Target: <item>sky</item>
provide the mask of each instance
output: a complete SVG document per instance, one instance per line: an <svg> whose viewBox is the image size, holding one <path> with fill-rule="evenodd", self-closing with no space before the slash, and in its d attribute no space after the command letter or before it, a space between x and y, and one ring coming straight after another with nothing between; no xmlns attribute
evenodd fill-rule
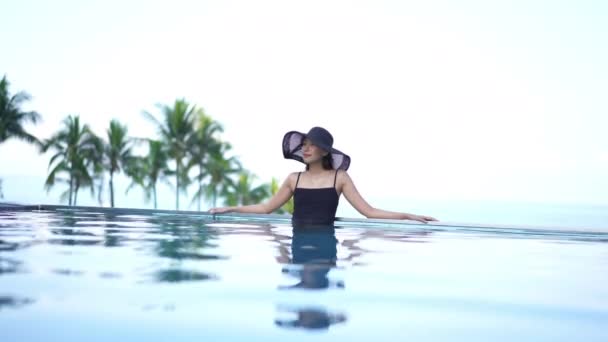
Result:
<svg viewBox="0 0 608 342"><path fill-rule="evenodd" d="M362 195L373 205L422 201L486 200L553 203L608 204L608 140L604 132L608 124L608 104L605 93L608 88L608 4L604 1L285 1L22 1L2 4L0 27L1 40L0 72L8 77L13 93L24 89L34 98L25 106L42 114L43 122L30 130L43 139L57 131L66 115L77 114L99 134L103 134L113 117L128 125L131 136L156 137L154 126L140 114L144 110L155 113L157 103L168 104L181 97L201 107L224 126L223 138L233 144L233 153L262 181L285 178L289 172L302 170L300 163L282 158L280 143L285 131L305 131L314 126L325 126L334 135L334 146L352 156L350 174ZM46 194L42 189L50 157L21 142L11 141L0 145L0 178L4 179L4 199L30 203L57 203L59 190ZM127 196L118 191L117 205L146 207L136 190ZM161 207L172 208L175 199L169 189L161 189ZM96 202L85 192L79 195L83 203ZM121 177L119 187L129 183Z"/></svg>

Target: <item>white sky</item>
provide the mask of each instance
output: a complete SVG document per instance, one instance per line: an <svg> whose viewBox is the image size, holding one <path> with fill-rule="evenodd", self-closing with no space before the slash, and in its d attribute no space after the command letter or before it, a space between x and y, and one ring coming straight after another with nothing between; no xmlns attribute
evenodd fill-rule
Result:
<svg viewBox="0 0 608 342"><path fill-rule="evenodd" d="M318 124L333 132L336 147L353 157L350 173L363 195L371 201L485 199L608 204L608 140L604 132L608 126L608 43L608 3L603 1L478 1L122 1L79 1L16 1L2 5L0 27L1 36L0 73L6 73L13 93L23 89L35 97L28 107L41 112L45 121L31 130L40 137L49 137L68 114L78 114L101 135L113 117L127 124L133 136L154 136L153 126L142 117L141 110L154 111L156 103L169 103L179 96L197 104L226 127L224 137L233 144L235 154L265 182L302 168L299 163L282 159L280 140L287 130L305 131ZM41 156L25 143L11 141L0 146L0 177L5 178L5 199L20 198L8 182L17 175L39 178L41 190L50 155Z"/></svg>

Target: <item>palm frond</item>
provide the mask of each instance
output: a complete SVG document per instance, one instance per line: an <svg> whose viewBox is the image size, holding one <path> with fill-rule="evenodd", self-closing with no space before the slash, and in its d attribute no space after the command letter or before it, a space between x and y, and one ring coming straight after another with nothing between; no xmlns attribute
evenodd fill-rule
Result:
<svg viewBox="0 0 608 342"><path fill-rule="evenodd" d="M5 75L0 82L0 142L13 138L25 141L37 145L41 142L35 136L28 132L23 126L29 123L36 124L41 120L40 114L34 111L24 111L21 107L32 98L30 95L22 91L11 96L9 89L10 85Z"/></svg>

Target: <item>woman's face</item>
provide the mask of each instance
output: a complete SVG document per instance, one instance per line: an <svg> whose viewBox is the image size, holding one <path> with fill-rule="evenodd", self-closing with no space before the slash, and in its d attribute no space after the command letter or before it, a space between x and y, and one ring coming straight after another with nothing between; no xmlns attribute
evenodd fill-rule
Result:
<svg viewBox="0 0 608 342"><path fill-rule="evenodd" d="M308 164L320 161L327 153L323 150L317 146L312 143L308 138L305 138L303 142L302 151L303 155L303 159L306 164Z"/></svg>

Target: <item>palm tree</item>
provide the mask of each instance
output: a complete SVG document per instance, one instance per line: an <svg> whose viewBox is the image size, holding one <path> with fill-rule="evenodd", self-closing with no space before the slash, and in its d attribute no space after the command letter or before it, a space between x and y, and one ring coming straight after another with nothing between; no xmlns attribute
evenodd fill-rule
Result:
<svg viewBox="0 0 608 342"><path fill-rule="evenodd" d="M153 115L144 111L143 115L150 120L156 125L162 141L167 145L168 154L171 159L175 160L175 170L170 171L175 175L176 205L176 210L179 210L179 192L186 189L188 181L187 175L185 174L183 162L188 148L188 142L193 131L194 123L194 119L197 114L197 109L195 105L191 105L184 99L179 99L171 106L158 104L157 106L161 113L161 119L159 120Z"/></svg>
<svg viewBox="0 0 608 342"><path fill-rule="evenodd" d="M283 206L276 211L277 213L282 214L293 214L294 208L293 195ZM279 188L279 184L277 180L273 177L270 185L270 189L271 195L275 195L278 192Z"/></svg>
<svg viewBox="0 0 608 342"><path fill-rule="evenodd" d="M110 206L114 208L114 186L113 182L115 173L119 172L126 167L126 165L132 162L132 156L131 149L134 141L127 136L127 126L121 124L113 118L107 131L107 138L108 140L104 147L105 162L104 164L105 170L109 172L110 177L109 181L110 199Z"/></svg>
<svg viewBox="0 0 608 342"><path fill-rule="evenodd" d="M148 140L148 154L144 157L134 157L132 162L128 164L125 170L128 176L134 179L127 189L127 193L133 187L137 185L143 188L146 204L153 197L154 209L157 209L157 185L159 181L166 181L168 166L168 156L164 148L164 144L160 141L156 140Z"/></svg>
<svg viewBox="0 0 608 342"><path fill-rule="evenodd" d="M81 125L79 116L69 116L63 121L64 125L63 129L56 133L50 138L44 141L41 145L41 152L45 153L50 149L55 151L49 162L49 169L51 169L45 183L45 187L48 191L54 186L57 181L68 183L69 189L60 196L62 201L68 198L69 205L76 205L77 201L77 194L80 187L85 186L91 187L91 191L94 192L92 174L98 166L99 157L102 146L100 139L91 131L88 125ZM59 177L57 175L67 173L67 178Z"/></svg>
<svg viewBox="0 0 608 342"><path fill-rule="evenodd" d="M259 203L270 196L270 186L267 184L263 184L253 188L253 182L256 177L248 171L242 170L239 175L237 183L224 189L224 195L226 198L226 204L230 206L245 205Z"/></svg>
<svg viewBox="0 0 608 342"><path fill-rule="evenodd" d="M234 181L232 180L231 176L241 171L242 169L239 161L234 157L225 158L227 152L231 149L231 145L227 143L221 143L211 151L207 165L207 171L209 178L209 184L206 191L206 197L212 199L213 207L217 206L217 198L220 193L220 185L223 189L227 189L231 187L235 187Z"/></svg>
<svg viewBox="0 0 608 342"><path fill-rule="evenodd" d="M201 211L201 198L205 196L205 188L203 182L208 175L207 169L207 165L211 151L219 146L220 143L216 135L224 131L221 124L217 122L205 114L202 109L197 113L195 130L188 144L189 148L189 161L186 167L187 170L196 167L197 171L196 177L198 188L191 201L191 206L196 200L198 210Z"/></svg>
<svg viewBox="0 0 608 342"><path fill-rule="evenodd" d="M31 99L30 95L24 92L19 92L14 95L10 95L9 90L10 84L5 75L0 82L0 144L11 138L16 138L31 143L39 143L39 140L24 129L23 124L30 122L36 124L41 118L37 112L33 111L24 111L20 108L23 104Z"/></svg>

